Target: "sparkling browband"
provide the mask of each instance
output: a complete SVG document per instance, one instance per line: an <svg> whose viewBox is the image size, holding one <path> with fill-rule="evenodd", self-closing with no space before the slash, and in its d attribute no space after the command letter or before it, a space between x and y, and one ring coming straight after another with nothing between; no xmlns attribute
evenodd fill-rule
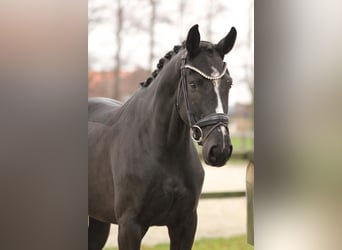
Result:
<svg viewBox="0 0 342 250"><path fill-rule="evenodd" d="M190 65L184 65L184 68L187 68L192 70L196 72L202 76L203 77L209 80L217 80L222 78L225 74L227 70L226 64L224 62L224 68L221 74L217 76L210 76L206 75L206 74L197 68Z"/></svg>

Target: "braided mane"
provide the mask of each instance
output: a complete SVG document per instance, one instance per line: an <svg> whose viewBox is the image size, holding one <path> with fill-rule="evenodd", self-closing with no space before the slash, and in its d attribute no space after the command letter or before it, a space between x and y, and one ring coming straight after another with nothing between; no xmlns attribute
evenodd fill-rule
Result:
<svg viewBox="0 0 342 250"><path fill-rule="evenodd" d="M140 83L141 86L144 87L148 87L162 69L165 63L173 57L173 55L177 54L178 53L180 49L184 47L184 43L181 45L175 45L173 49L164 55L164 57L160 59L157 65L157 69L153 71L150 77L146 79L146 81Z"/></svg>

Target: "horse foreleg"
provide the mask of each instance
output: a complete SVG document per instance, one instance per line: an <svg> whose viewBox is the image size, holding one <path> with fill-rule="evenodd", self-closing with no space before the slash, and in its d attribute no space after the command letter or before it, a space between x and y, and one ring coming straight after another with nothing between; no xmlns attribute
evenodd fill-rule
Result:
<svg viewBox="0 0 342 250"><path fill-rule="evenodd" d="M128 220L128 219L119 223L119 230L118 241L119 249L122 250L140 250L141 241L143 237L147 231L148 227L145 227L137 223L133 220Z"/></svg>
<svg viewBox="0 0 342 250"><path fill-rule="evenodd" d="M93 218L89 217L88 236L88 250L99 250L103 249L104 246L108 237L110 230L110 223L105 223L97 220Z"/></svg>
<svg viewBox="0 0 342 250"><path fill-rule="evenodd" d="M191 250L193 243L197 226L197 213L195 212L177 224L176 223L168 226L168 230L171 244L170 245L170 250Z"/></svg>

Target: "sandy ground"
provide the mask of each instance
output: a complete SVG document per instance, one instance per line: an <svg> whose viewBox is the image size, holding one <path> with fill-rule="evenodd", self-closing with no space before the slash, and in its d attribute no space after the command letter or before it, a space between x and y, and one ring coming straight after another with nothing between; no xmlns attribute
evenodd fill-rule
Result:
<svg viewBox="0 0 342 250"><path fill-rule="evenodd" d="M246 197L241 198L213 199L200 200L198 208L198 224L196 236L196 239L207 237L228 237L240 234L244 234L246 231ZM245 191L245 173L247 162L242 162L237 164L229 164L222 168L216 168L204 166L205 172L205 179L203 188L203 192L226 191ZM147 245L153 245L158 243L169 242L167 227L151 227L145 236L142 244ZM108 240L106 246L117 246L117 238L118 228L116 225L112 225L110 235Z"/></svg>

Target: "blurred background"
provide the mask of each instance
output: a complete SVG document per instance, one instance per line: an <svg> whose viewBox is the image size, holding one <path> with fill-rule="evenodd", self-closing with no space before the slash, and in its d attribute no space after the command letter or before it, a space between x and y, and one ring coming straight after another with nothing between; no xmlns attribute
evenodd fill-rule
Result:
<svg viewBox="0 0 342 250"><path fill-rule="evenodd" d="M246 224L245 171L248 161L254 150L254 48L254 1L250 0L233 1L229 0L178 0L174 1L160 0L88 0L88 97L101 96L113 98L125 102L140 87L139 83L145 81L155 68L158 61L164 54L185 40L188 30L195 24L199 24L201 39L216 43L226 35L232 26L236 27L238 34L234 49L224 58L234 82L229 97L230 130L234 151L232 158L225 167L218 169L204 166L206 173L203 193L226 193L227 195L221 198L201 199L199 206L199 221L196 239L210 238L214 239L221 238L227 239L233 236L238 250L248 248L245 242ZM151 228L144 239L143 244L151 246L160 243L168 242L168 236L166 228ZM117 245L117 227L113 225L107 247L113 247ZM231 240L222 240L218 249L233 249Z"/></svg>
<svg viewBox="0 0 342 250"><path fill-rule="evenodd" d="M234 78L230 99L242 102L246 88L243 78L249 72L246 66L253 61L253 42L249 48L245 45L249 27L253 34L253 11L255 7L255 63L257 67L254 78L256 83L254 131L259 139L255 141L257 165L255 207L256 248L263 250L304 250L341 249L342 221L341 179L342 175L341 141L342 115L342 63L341 44L342 2L335 0L322 1L296 0L282 1L260 0L253 8L253 2L225 0L212 3L222 5L213 11L212 34L213 41L224 36L232 24L238 28L237 45L225 59ZM86 83L92 72L114 72L116 47L117 1L108 2L92 1L73 1L34 0L30 1L0 1L1 36L0 53L1 120L0 195L5 202L1 203L0 234L1 249L87 249L87 179L87 134L85 125L87 119L86 98L88 90ZM222 249L241 249L245 227L245 197L221 199L201 199L199 205L199 222L194 249ZM207 33L209 1L186 1L182 20L179 9L180 2L176 0L171 3L158 2L156 12L159 17L164 13L174 21L166 24L161 19L155 22L155 43L154 58L158 58L182 40L191 25L199 23L203 39L210 40ZM128 31L130 20L127 16L139 18L137 23L149 27L151 8L147 0L121 2L125 27L121 36L123 40L120 59L133 62L133 66L123 63L120 71L131 71L137 65L149 65L149 34L143 28ZM223 190L227 191L243 189L245 162L236 158L221 169L206 168L206 178L203 191ZM216 239L222 236L222 241L216 240L218 247L207 247L204 238ZM146 236L144 245L156 245L146 241L158 235L153 228ZM89 36L89 76L87 72L87 32ZM116 239L114 226L108 246L113 246ZM167 233L163 231L158 242L168 242ZM241 235L222 247L223 242L235 235ZM136 90L142 78L131 84ZM121 79L121 87L128 85L128 81ZM94 93L89 90L90 95L108 95ZM132 34L141 36L138 41ZM229 112L233 112L234 101ZM165 51L159 52L165 45ZM131 46L135 42L139 45Z"/></svg>

